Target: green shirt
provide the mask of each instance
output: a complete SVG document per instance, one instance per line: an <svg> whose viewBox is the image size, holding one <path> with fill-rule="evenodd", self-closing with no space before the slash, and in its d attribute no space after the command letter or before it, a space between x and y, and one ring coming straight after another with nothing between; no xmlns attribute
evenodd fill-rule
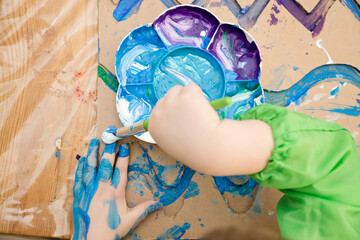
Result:
<svg viewBox="0 0 360 240"><path fill-rule="evenodd" d="M273 131L275 146L266 168L261 172L250 176L262 185L279 189L284 195L277 204L277 217L282 237L286 239L300 239L304 240L323 239L339 239L343 240L354 239L360 239L360 158L354 140L348 130L335 123L323 121L304 114L294 112L282 107L267 104L263 104L249 110L241 116L239 120L254 119L261 120L269 124Z"/></svg>

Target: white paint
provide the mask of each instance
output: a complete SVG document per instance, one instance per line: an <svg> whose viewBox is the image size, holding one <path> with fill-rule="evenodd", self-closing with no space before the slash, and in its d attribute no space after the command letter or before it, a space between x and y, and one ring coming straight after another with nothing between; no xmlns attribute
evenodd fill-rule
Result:
<svg viewBox="0 0 360 240"><path fill-rule="evenodd" d="M58 149L61 150L61 146L62 142L61 138L60 138L56 140L55 144Z"/></svg>
<svg viewBox="0 0 360 240"><path fill-rule="evenodd" d="M200 36L204 37L205 35L206 37L206 33L203 29L200 33Z"/></svg>
<svg viewBox="0 0 360 240"><path fill-rule="evenodd" d="M329 122L334 122L339 119L341 118L340 114L336 113L333 114L324 116L326 117L323 119Z"/></svg>
<svg viewBox="0 0 360 240"><path fill-rule="evenodd" d="M325 96L327 95L323 93L318 93L314 95L313 100L316 101L320 100L321 99Z"/></svg>
<svg viewBox="0 0 360 240"><path fill-rule="evenodd" d="M322 40L323 39L320 39L316 41L316 46L321 49L323 49L328 58L328 60L327 64L332 64L334 63L326 49L324 47L322 43L323 43Z"/></svg>
<svg viewBox="0 0 360 240"><path fill-rule="evenodd" d="M66 210L65 212L65 199L67 195L67 187L63 186L57 195L55 201L54 199L48 207L49 210L53 216L55 223L55 231L52 236L55 237L59 237L64 236L70 234L70 226L68 220L68 215Z"/></svg>
<svg viewBox="0 0 360 240"><path fill-rule="evenodd" d="M110 144L115 142L120 139L120 137L116 137L113 133L107 132L107 130L105 130L102 134L102 141L106 144Z"/></svg>
<svg viewBox="0 0 360 240"><path fill-rule="evenodd" d="M352 133L352 136L355 140L359 134L359 132L355 131Z"/></svg>

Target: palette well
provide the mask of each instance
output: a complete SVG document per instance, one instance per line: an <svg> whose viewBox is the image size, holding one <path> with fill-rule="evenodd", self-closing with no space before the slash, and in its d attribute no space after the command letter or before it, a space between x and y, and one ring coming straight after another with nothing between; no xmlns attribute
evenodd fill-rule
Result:
<svg viewBox="0 0 360 240"><path fill-rule="evenodd" d="M204 95L209 101L226 96L242 95L239 99L243 99L218 111L220 118L236 119L246 110L264 101L263 91L259 81L261 70L261 61L259 49L249 33L237 26L226 23L222 23L210 12L200 7L183 5L168 10L163 13L153 23L142 26L131 31L120 44L116 54L115 63L116 75L119 82L116 102L118 114L123 125L127 126L150 117L151 112L157 101L164 96L169 89L176 85L186 85L190 83L194 83L200 86ZM154 141L148 132L136 136L146 142L154 143Z"/></svg>

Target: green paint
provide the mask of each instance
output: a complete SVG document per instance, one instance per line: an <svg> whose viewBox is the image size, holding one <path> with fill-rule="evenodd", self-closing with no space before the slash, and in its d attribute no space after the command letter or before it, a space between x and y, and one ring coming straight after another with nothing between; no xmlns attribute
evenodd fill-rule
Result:
<svg viewBox="0 0 360 240"><path fill-rule="evenodd" d="M118 86L119 86L119 82L117 80L116 76L109 71L106 67L101 64L99 64L98 67L98 75L104 82L112 91L117 92Z"/></svg>

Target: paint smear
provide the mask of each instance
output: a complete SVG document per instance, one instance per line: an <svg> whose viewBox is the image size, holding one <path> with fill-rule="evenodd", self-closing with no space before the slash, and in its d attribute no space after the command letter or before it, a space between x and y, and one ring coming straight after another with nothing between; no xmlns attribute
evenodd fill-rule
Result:
<svg viewBox="0 0 360 240"><path fill-rule="evenodd" d="M328 60L327 64L332 64L334 63L326 49L324 48L323 44L322 39L318 39L316 42L316 46L321 49L323 49L328 58Z"/></svg>
<svg viewBox="0 0 360 240"><path fill-rule="evenodd" d="M111 200L106 202L109 204L109 210L107 220L108 227L113 230L117 229L121 222L121 219L119 213L118 215L118 210L116 202L116 200L114 199Z"/></svg>
<svg viewBox="0 0 360 240"><path fill-rule="evenodd" d="M156 19L153 24L154 27L165 44L169 46L178 45L185 45L197 47L205 49L208 45L219 24L219 20L212 14L208 11L197 7L188 6L184 6L173 9L167 11Z"/></svg>
<svg viewBox="0 0 360 240"><path fill-rule="evenodd" d="M158 236L157 239L180 239L190 227L190 224L187 222L186 222L181 226L177 224L167 230L163 233Z"/></svg>
<svg viewBox="0 0 360 240"><path fill-rule="evenodd" d="M293 103L298 102L301 98L303 101L306 96L307 91L311 88L319 84L327 82L337 81L351 84L359 88L360 88L360 71L354 67L349 65L341 64L330 64L318 67L314 69L307 74L299 81L289 88L284 90L278 91L271 91L264 89L266 103L282 106L288 106ZM347 111L341 111L344 113Z"/></svg>
<svg viewBox="0 0 360 240"><path fill-rule="evenodd" d="M120 0L116 8L113 13L113 17L118 21L123 21L127 19L134 14L135 14L138 12L143 0Z"/></svg>

